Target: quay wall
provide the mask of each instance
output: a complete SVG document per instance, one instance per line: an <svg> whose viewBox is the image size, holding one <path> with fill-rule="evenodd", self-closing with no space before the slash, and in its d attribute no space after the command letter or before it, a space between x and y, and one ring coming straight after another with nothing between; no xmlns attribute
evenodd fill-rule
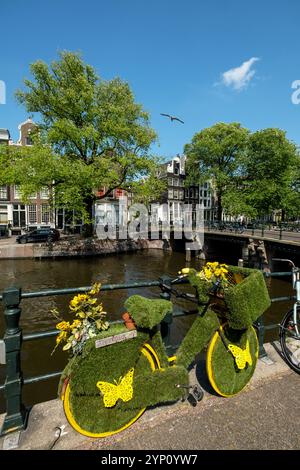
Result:
<svg viewBox="0 0 300 470"><path fill-rule="evenodd" d="M124 240L109 240L87 239L76 239L62 240L53 244L44 243L16 244L18 243L5 244L1 244L0 249L0 259L30 259L35 258L39 259L44 258L60 258L98 256L109 254L131 252L144 249L171 249L166 244L164 240L148 240L142 239L134 240L130 239Z"/></svg>

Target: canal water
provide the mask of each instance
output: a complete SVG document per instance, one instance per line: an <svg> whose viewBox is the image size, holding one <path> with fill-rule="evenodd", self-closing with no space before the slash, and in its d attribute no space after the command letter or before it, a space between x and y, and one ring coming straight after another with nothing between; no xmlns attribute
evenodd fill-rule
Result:
<svg viewBox="0 0 300 470"><path fill-rule="evenodd" d="M175 277L180 269L187 265L184 253L170 252L164 252L160 250L145 250L133 253L81 259L47 260L38 261L34 260L8 260L0 261L0 293L7 287L15 285L21 286L24 292L55 288L66 288L90 285L97 280L103 284L157 280L163 273ZM54 328L57 321L51 313L52 308L57 308L65 320L70 320L72 316L68 312L68 304L73 295L22 300L22 307L21 324L24 334L31 332L39 332ZM34 341L24 343L22 349L22 366L24 378L61 370L67 362L67 353L57 348L54 354L50 355L55 345L55 337L42 340ZM161 291L157 288L143 288L103 292L100 297L110 320L120 319L124 310L123 303L131 294L138 294L154 298L158 298ZM25 386L23 399L26 405L31 405L55 398L58 380L53 379L47 381ZM193 316L177 318L173 323L171 339L174 344L178 344L186 332L193 319ZM268 279L267 283L271 297L293 294L288 280ZM281 302L273 305L265 315L265 324L278 323L290 304ZM3 306L0 301L0 339L4 333ZM278 330L267 332L266 340L270 341L277 338ZM0 366L0 385L5 381L5 366ZM0 391L0 413L5 410L3 393ZM200 270L200 261L193 259L189 265ZM236 264L236 260L225 257L221 261Z"/></svg>

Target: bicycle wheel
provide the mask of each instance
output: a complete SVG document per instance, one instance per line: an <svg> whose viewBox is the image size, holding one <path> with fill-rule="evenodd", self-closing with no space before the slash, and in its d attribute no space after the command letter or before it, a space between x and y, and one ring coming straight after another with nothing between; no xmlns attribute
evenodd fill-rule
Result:
<svg viewBox="0 0 300 470"><path fill-rule="evenodd" d="M258 343L256 333L252 326L244 330L235 330L229 327L226 322L213 336L208 347L206 363L207 372L209 380L214 390L220 395L226 397L230 397L235 395L243 389L252 377L256 366L258 355Z"/></svg>
<svg viewBox="0 0 300 470"><path fill-rule="evenodd" d="M286 361L289 366L296 372L300 375L300 338L296 336L295 325L293 315L293 309L288 311L281 323L279 332L280 342L283 354ZM297 323L298 331L300 331L300 310L298 307L297 312Z"/></svg>
<svg viewBox="0 0 300 470"><path fill-rule="evenodd" d="M72 381L67 384L63 398L63 404L66 417L72 427L77 431L85 436L98 438L105 437L121 432L130 426L142 415L146 408L141 408L138 403L142 401L139 395L139 379L146 374L160 368L160 362L158 356L152 346L146 343L141 347L139 356L134 366L134 372L132 387L134 393L132 398L128 401L117 400L114 406L108 408L105 404L105 400L100 396L100 392L92 395L82 394L78 388L76 392L72 391ZM107 384L114 387L111 377ZM128 366L128 370L132 371L133 369ZM120 359L117 356L116 360Z"/></svg>

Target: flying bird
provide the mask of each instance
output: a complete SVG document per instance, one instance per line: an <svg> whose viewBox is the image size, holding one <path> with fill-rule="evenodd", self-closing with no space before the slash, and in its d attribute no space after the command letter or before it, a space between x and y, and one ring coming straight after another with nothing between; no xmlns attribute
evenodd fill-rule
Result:
<svg viewBox="0 0 300 470"><path fill-rule="evenodd" d="M173 121L176 120L182 123L183 125L184 123L184 121L183 121L178 118L174 116L172 116L168 114L160 113L162 116L165 116L170 118L172 122Z"/></svg>

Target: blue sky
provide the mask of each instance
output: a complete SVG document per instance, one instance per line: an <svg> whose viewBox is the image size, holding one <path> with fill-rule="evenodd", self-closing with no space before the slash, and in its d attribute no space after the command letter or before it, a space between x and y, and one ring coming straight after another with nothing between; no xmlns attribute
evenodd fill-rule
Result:
<svg viewBox="0 0 300 470"><path fill-rule="evenodd" d="M151 115L151 124L158 134L159 145L154 145L153 152L168 158L183 151L184 144L189 142L195 133L220 121L226 122L237 121L251 130L277 126L287 131L287 137L300 145L300 106L292 103L292 83L300 78L300 55L299 32L300 0L252 0L248 2L237 0L105 0L13 0L1 2L0 9L1 24L0 35L0 80L6 83L6 104L0 104L0 127L9 129L14 140L18 138L17 125L28 117L24 109L15 101L14 91L22 85L23 77L29 77L29 64L39 59L49 62L57 58L57 51L64 49L81 52L85 61L93 65L102 78L109 79L118 76L129 83L136 98ZM183 120L184 124L162 117L159 113L169 113Z"/></svg>

